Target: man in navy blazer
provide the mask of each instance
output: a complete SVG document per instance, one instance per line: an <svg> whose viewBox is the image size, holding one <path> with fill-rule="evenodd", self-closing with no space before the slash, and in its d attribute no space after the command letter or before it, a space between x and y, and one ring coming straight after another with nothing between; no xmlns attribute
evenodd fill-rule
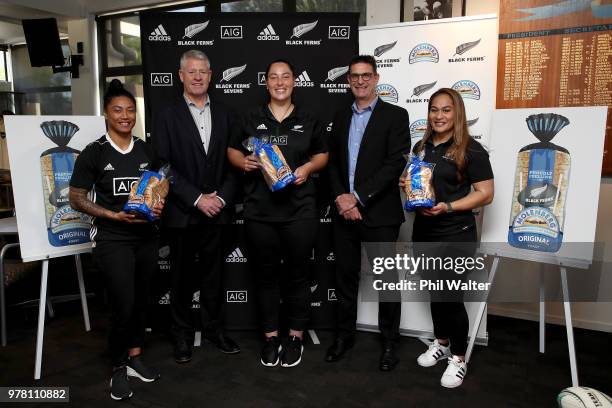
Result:
<svg viewBox="0 0 612 408"><path fill-rule="evenodd" d="M357 301L361 264L361 243L366 242L396 242L404 218L398 181L406 162L404 155L410 152L411 143L408 112L404 109L386 102L377 96L378 75L375 58L363 55L353 58L349 66L348 78L354 98L354 103L339 111L335 116L330 137L329 173L331 190L336 206L334 229L334 242L337 306L337 332L335 341L327 351L326 362L339 361L348 349L353 348L357 315ZM395 354L395 344L399 337L401 303L395 295L379 301L379 324L383 348L380 361L380 370L391 371L399 361Z"/></svg>
<svg viewBox="0 0 612 408"><path fill-rule="evenodd" d="M224 334L222 316L224 299L222 295L222 262L221 227L231 221L233 202L237 187L236 178L227 161L226 152L232 118L229 110L219 102L211 101L207 93L212 73L208 57L200 50L188 50L181 57L179 74L184 90L183 94L157 117L152 138L153 144L161 160L170 164L171 185L162 220L170 237L171 269L171 285L170 298L175 360L180 363L191 361L195 331L191 311L194 288L193 282L194 274L200 294L200 313L204 337L226 354L239 353L240 347ZM199 270L194 270L194 260L197 254L202 262Z"/></svg>

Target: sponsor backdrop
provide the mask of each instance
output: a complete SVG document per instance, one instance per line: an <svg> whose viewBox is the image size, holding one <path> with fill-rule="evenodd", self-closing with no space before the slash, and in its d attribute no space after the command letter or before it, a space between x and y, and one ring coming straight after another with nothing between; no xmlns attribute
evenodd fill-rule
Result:
<svg viewBox="0 0 612 408"><path fill-rule="evenodd" d="M157 112L171 100L182 93L182 85L178 77L179 61L182 52L191 49L203 50L211 60L213 74L209 89L212 100L220 100L240 112L264 102L266 97L264 73L270 61L281 58L291 61L296 69L295 101L319 115L324 124L329 124L336 106L350 103L351 95L346 77L349 59L357 53L358 37L357 33L358 13L253 13L232 13L214 14L192 13L142 13L141 22L147 138L154 138L152 120ZM253 328L256 324L255 292L248 265L249 256L243 239L242 220L239 210L236 222L227 231L225 242L225 269L227 324L229 328ZM319 177L319 190L323 195L320 201L320 235L310 261L312 267L311 286L311 328L332 327L334 294L332 276L334 255L331 249L331 223L329 201L324 195L327 189L323 184L324 177ZM156 316L150 325L167 327L169 315L169 247L162 241L159 256L160 271L153 288L152 307L156 310L148 316ZM199 310L199 293L195 292L193 298L194 313Z"/></svg>
<svg viewBox="0 0 612 408"><path fill-rule="evenodd" d="M85 116L27 116L6 116L5 121L14 196L22 259L26 262L76 254L90 251L91 245L89 237L90 219L83 214L72 210L68 202L68 185L73 169L75 159L87 144L102 136L106 131L103 117Z"/></svg>
<svg viewBox="0 0 612 408"><path fill-rule="evenodd" d="M428 97L439 88L448 87L459 91L465 103L470 134L487 147L489 140L489 129L495 104L497 49L497 18L493 16L479 16L471 18L458 18L376 26L361 27L359 31L359 49L361 54L370 54L376 57L380 76L378 92L382 99L405 108L409 112L411 135L413 145L423 137L426 127ZM405 302L402 307L401 329L404 334L422 336L431 335L432 327L428 303ZM358 322L363 329L374 328L377 324L377 304L363 302L359 306ZM375 299L371 276L362 273L361 299ZM412 216L408 217L400 232L400 241L411 241ZM486 342L486 326L485 317L478 333L478 342ZM477 311L478 303L468 303L467 308L472 324Z"/></svg>
<svg viewBox="0 0 612 408"><path fill-rule="evenodd" d="M486 145L491 117L495 104L495 98L497 51L497 20L494 16L488 17L460 18L375 26L361 27L359 33L359 45L360 53L374 55L377 60L380 77L378 88L379 94L383 100L399 105L408 110L411 123L411 135L413 144L422 138L426 128L427 106L429 96L439 88L446 87L456 89L463 97L466 107L470 133L476 139Z"/></svg>

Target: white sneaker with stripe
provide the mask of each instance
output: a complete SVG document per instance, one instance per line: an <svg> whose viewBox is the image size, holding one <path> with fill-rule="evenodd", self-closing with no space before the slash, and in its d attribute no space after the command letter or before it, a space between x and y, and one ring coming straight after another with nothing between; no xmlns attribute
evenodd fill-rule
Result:
<svg viewBox="0 0 612 408"><path fill-rule="evenodd" d="M448 365L444 373L441 378L441 386L448 388L453 388L457 387L461 385L464 379L467 372L467 364L456 356L452 355L454 356L448 358Z"/></svg>
<svg viewBox="0 0 612 408"><path fill-rule="evenodd" d="M439 361L446 358L449 358L451 355L449 347L440 344L436 338L429 346L427 351L423 353L418 357L417 362L420 366L425 367L430 367L435 365Z"/></svg>

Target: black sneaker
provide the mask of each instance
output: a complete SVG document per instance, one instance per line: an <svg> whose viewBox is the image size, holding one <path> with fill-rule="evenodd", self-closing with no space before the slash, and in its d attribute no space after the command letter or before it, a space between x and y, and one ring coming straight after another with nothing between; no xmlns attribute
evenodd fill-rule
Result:
<svg viewBox="0 0 612 408"><path fill-rule="evenodd" d="M293 367L298 365L301 361L302 354L304 348L302 343L302 339L296 336L291 336L286 342L282 355L281 360L281 367Z"/></svg>
<svg viewBox="0 0 612 408"><path fill-rule="evenodd" d="M154 382L160 378L160 374L156 370L146 366L143 361L142 357L140 356L129 357L127 365L127 375L131 377L136 377L145 382Z"/></svg>
<svg viewBox="0 0 612 408"><path fill-rule="evenodd" d="M279 362L280 357L279 357L282 350L282 346L280 340L275 336L267 338L264 346L261 352L261 362L264 366L271 367L276 366Z"/></svg>
<svg viewBox="0 0 612 408"><path fill-rule="evenodd" d="M111 398L118 401L127 399L132 397L133 393L130 388L127 373L127 368L128 367L124 366L113 368L112 378L110 383L111 393Z"/></svg>

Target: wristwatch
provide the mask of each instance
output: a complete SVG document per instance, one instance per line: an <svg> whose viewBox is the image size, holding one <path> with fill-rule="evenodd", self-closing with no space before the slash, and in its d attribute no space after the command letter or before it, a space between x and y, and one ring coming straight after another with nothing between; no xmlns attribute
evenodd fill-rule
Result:
<svg viewBox="0 0 612 408"><path fill-rule="evenodd" d="M447 207L447 211L445 212L449 213L452 213L453 211L453 209L450 202L445 202L445 203Z"/></svg>

